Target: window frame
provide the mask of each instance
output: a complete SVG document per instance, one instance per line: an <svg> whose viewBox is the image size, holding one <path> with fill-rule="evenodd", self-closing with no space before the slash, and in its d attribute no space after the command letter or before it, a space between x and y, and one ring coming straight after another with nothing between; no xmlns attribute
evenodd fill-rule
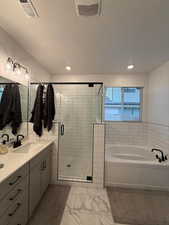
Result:
<svg viewBox="0 0 169 225"><path fill-rule="evenodd" d="M123 122L134 123L141 123L143 120L142 116L143 114L143 91L144 87L140 86L104 86L103 104L103 121L106 122L112 122L119 123ZM105 120L105 101L106 89L108 88L121 88L122 90L122 95L121 93L122 100L122 104L121 104L124 108L124 89L127 88L139 88L140 90L140 111L139 120Z"/></svg>

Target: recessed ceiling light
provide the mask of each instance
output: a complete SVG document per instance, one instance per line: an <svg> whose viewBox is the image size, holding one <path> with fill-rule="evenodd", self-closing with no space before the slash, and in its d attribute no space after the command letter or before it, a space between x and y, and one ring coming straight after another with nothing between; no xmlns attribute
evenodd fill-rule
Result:
<svg viewBox="0 0 169 225"><path fill-rule="evenodd" d="M67 66L65 67L67 71L70 71L71 69L71 67L69 66Z"/></svg>
<svg viewBox="0 0 169 225"><path fill-rule="evenodd" d="M134 65L132 64L130 64L130 66L129 64L127 68L130 70L134 69Z"/></svg>

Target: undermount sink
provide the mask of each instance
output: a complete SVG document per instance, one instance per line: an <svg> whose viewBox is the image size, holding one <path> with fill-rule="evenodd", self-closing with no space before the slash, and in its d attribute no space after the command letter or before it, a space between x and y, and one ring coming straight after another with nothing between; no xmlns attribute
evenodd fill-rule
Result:
<svg viewBox="0 0 169 225"><path fill-rule="evenodd" d="M24 153L29 152L29 151L41 146L43 144L37 143L28 143L24 144L18 147L13 149L13 152L18 153Z"/></svg>
<svg viewBox="0 0 169 225"><path fill-rule="evenodd" d="M0 163L0 168L1 170L4 166L5 165Z"/></svg>

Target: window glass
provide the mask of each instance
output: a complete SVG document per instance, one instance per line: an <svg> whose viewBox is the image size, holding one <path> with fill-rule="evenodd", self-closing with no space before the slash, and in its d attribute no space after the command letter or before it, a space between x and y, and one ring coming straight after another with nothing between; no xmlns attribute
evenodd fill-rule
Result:
<svg viewBox="0 0 169 225"><path fill-rule="evenodd" d="M110 121L137 121L141 120L141 102L142 88L116 88L110 87L112 88L106 88L105 91L105 97L104 110L105 120Z"/></svg>
<svg viewBox="0 0 169 225"><path fill-rule="evenodd" d="M4 87L0 87L0 100L1 100L4 89Z"/></svg>

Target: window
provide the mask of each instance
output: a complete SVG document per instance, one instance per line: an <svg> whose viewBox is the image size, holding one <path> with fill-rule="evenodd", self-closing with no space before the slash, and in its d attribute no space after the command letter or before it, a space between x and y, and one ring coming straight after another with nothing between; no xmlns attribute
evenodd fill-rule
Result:
<svg viewBox="0 0 169 225"><path fill-rule="evenodd" d="M0 87L0 102L2 97L2 96L4 89L4 87Z"/></svg>
<svg viewBox="0 0 169 225"><path fill-rule="evenodd" d="M107 87L109 88L105 88L105 92L104 111L105 121L140 121L141 119L141 115L142 95L142 88L118 87Z"/></svg>

